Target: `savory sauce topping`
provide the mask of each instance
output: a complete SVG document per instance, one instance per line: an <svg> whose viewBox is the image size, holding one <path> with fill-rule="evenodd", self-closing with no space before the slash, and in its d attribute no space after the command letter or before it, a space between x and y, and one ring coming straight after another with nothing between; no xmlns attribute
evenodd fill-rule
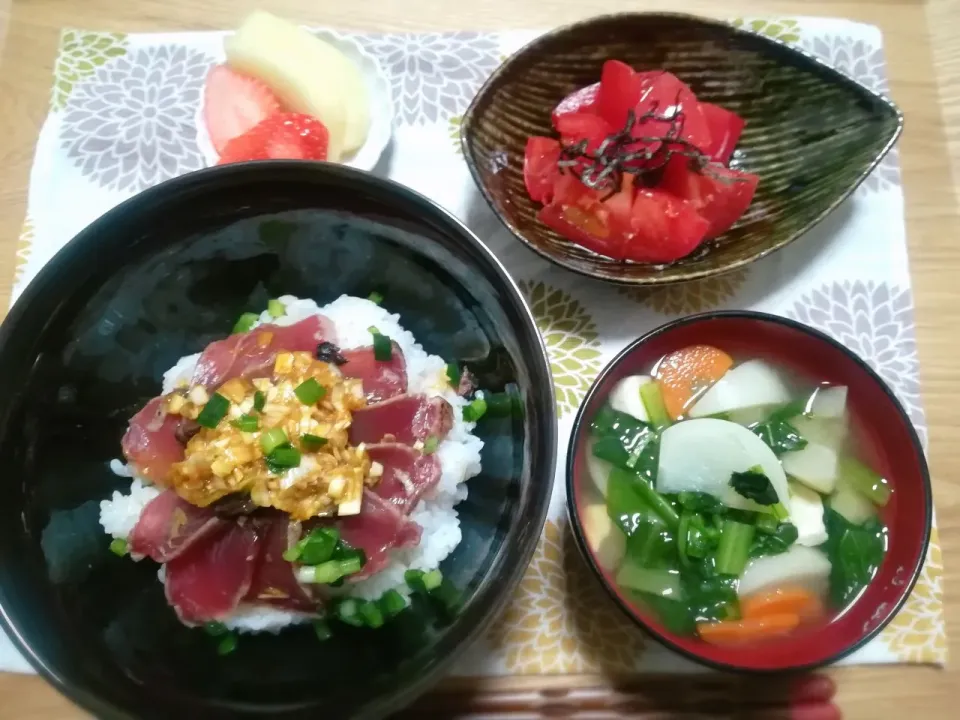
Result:
<svg viewBox="0 0 960 720"><path fill-rule="evenodd" d="M171 393L166 399L166 411L197 422L201 429L187 441L184 460L173 465L169 481L180 496L196 506L205 507L232 493L248 493L254 504L287 512L296 521L318 516L358 514L364 485L376 483L383 469L371 461L363 445L351 446L348 440L353 411L366 406L361 381L343 377L336 365L317 360L308 352L282 352L277 355L270 378L231 378L212 393L201 387Z"/></svg>

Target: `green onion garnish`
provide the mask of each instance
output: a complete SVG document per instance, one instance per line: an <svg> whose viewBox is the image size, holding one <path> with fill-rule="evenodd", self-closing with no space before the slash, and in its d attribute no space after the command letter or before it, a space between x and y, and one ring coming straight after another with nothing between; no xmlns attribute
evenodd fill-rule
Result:
<svg viewBox="0 0 960 720"><path fill-rule="evenodd" d="M266 400L266 395L262 391L258 390L254 393L253 409L258 412L262 412L264 408Z"/></svg>
<svg viewBox="0 0 960 720"><path fill-rule="evenodd" d="M300 438L302 447L308 451L315 451L326 444L327 444L328 440L322 437L308 433L304 433Z"/></svg>
<svg viewBox="0 0 960 720"><path fill-rule="evenodd" d="M348 598L341 601L336 608L336 612L337 618L342 622L357 627L362 627L364 623L358 612L358 601L352 598Z"/></svg>
<svg viewBox="0 0 960 720"><path fill-rule="evenodd" d="M439 439L435 436L429 436L424 442L423 452L426 454L431 454L437 450L439 443Z"/></svg>
<svg viewBox="0 0 960 720"><path fill-rule="evenodd" d="M381 627L384 623L384 617L377 603L370 601L365 601L360 604L358 610L360 615L363 619L366 626L375 629Z"/></svg>
<svg viewBox="0 0 960 720"><path fill-rule="evenodd" d="M259 428L259 418L253 415L245 414L234 420L230 424L243 432L256 432Z"/></svg>
<svg viewBox="0 0 960 720"><path fill-rule="evenodd" d="M282 445L277 447L269 453L266 459L268 465L273 472L281 471L299 466L301 459L301 455L300 451L290 446Z"/></svg>
<svg viewBox="0 0 960 720"><path fill-rule="evenodd" d="M212 621L204 624L203 628L206 633L211 636L216 637L222 636L228 632L228 628L223 623Z"/></svg>
<svg viewBox="0 0 960 720"><path fill-rule="evenodd" d="M486 402L482 397L478 397L463 409L463 419L467 422L475 422L481 418L487 411L487 406Z"/></svg>
<svg viewBox="0 0 960 720"><path fill-rule="evenodd" d="M232 334L250 332L259 319L257 314L248 312L240 315L233 328Z"/></svg>
<svg viewBox="0 0 960 720"><path fill-rule="evenodd" d="M380 332L376 326L369 326L367 331L374 335L376 335L380 334Z"/></svg>
<svg viewBox="0 0 960 720"><path fill-rule="evenodd" d="M446 374L452 386L457 387L459 386L461 373L458 365L455 361L447 364L446 369Z"/></svg>
<svg viewBox="0 0 960 720"><path fill-rule="evenodd" d="M339 531L335 528L319 528L312 531L293 546L284 551L283 558L289 562L299 562L305 565L318 565L326 562L332 558L340 539Z"/></svg>
<svg viewBox="0 0 960 720"><path fill-rule="evenodd" d="M378 305L382 303L383 299L383 295L377 291L373 291L368 295L368 300Z"/></svg>
<svg viewBox="0 0 960 720"><path fill-rule="evenodd" d="M438 569L434 569L424 574L422 580L424 588L429 592L439 587L443 579L442 572Z"/></svg>
<svg viewBox="0 0 960 720"><path fill-rule="evenodd" d="M332 632L327 622L319 619L313 621L313 627L317 638L321 641L326 641L332 637Z"/></svg>
<svg viewBox="0 0 960 720"><path fill-rule="evenodd" d="M371 328L371 332L373 336L373 349L375 359L380 362L386 362L391 360L392 356L392 342L389 337L380 333L375 328Z"/></svg>
<svg viewBox="0 0 960 720"><path fill-rule="evenodd" d="M270 455L276 448L289 442L287 435L283 428L275 427L264 431L260 437L260 446L265 455Z"/></svg>
<svg viewBox="0 0 960 720"><path fill-rule="evenodd" d="M437 600L448 613L452 613L459 608L462 599L460 593L452 582L448 578L443 578L439 586L438 586L431 591L431 596Z"/></svg>
<svg viewBox="0 0 960 720"><path fill-rule="evenodd" d="M223 636L217 648L218 655L224 656L230 654L236 649L238 642L238 636L234 633L230 633Z"/></svg>
<svg viewBox="0 0 960 720"><path fill-rule="evenodd" d="M424 572L416 569L411 569L404 572L404 580L411 590L418 591L424 591L425 589L423 583Z"/></svg>
<svg viewBox="0 0 960 720"><path fill-rule="evenodd" d="M306 405L314 405L325 396L326 390L316 379L311 377L300 384L293 390L300 401Z"/></svg>
<svg viewBox="0 0 960 720"><path fill-rule="evenodd" d="M128 547L125 539L117 538L110 542L109 547L110 551L119 556L126 556Z"/></svg>
<svg viewBox="0 0 960 720"><path fill-rule="evenodd" d="M379 600L379 604L382 611L385 616L390 617L394 616L406 609L407 605L406 601L402 595L395 589L391 589L384 593Z"/></svg>
<svg viewBox="0 0 960 720"><path fill-rule="evenodd" d="M205 427L213 429L217 427L220 422L228 412L230 401L225 397L215 392L204 406L197 418L197 423Z"/></svg>
<svg viewBox="0 0 960 720"><path fill-rule="evenodd" d="M278 318L282 317L285 313L285 306L279 299L270 299L267 305L267 309L271 316Z"/></svg>

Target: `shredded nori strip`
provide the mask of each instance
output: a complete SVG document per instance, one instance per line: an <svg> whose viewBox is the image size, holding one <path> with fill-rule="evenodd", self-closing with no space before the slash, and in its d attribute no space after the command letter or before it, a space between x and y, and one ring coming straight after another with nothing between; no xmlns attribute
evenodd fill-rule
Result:
<svg viewBox="0 0 960 720"><path fill-rule="evenodd" d="M341 352L339 347L333 343L324 341L317 346L316 355L318 360L340 366L348 362Z"/></svg>

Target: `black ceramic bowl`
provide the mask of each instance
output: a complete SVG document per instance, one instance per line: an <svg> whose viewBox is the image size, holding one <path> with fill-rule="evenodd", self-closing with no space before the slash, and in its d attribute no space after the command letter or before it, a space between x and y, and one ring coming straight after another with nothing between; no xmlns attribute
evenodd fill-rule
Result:
<svg viewBox="0 0 960 720"><path fill-rule="evenodd" d="M51 260L20 298L0 328L0 374L7 390L0 397L0 619L22 654L59 690L100 718L375 717L395 711L421 693L488 624L511 595L538 541L554 476L556 425L549 367L537 328L516 286L492 254L461 223L430 201L404 187L343 166L271 161L203 170L155 187L118 206L81 233ZM309 625L275 635L243 636L235 652L220 658L210 637L181 625L166 604L155 563L112 556L98 523L98 502L129 484L109 470L130 415L159 390L162 372L182 357L229 333L240 312L263 308L267 299L286 293L327 302L344 293L365 297L375 289L429 352L468 363L486 389L518 388L523 412L509 419L483 419L477 428L485 443L482 474L469 482L470 498L458 506L464 539L441 569L465 593L463 610L446 625L413 610L379 631L345 629L324 644L318 641Z"/></svg>

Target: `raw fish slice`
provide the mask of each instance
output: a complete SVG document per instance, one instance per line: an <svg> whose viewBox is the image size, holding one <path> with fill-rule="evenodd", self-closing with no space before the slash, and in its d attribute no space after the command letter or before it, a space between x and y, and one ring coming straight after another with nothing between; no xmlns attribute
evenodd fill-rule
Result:
<svg viewBox="0 0 960 720"><path fill-rule="evenodd" d="M128 428L121 442L124 456L135 468L138 474L155 483L164 483L172 465L184 459L184 447L177 437L177 431L183 421L179 416L166 414L163 408L163 397L157 397L149 401L144 408L131 418Z"/></svg>
<svg viewBox="0 0 960 720"><path fill-rule="evenodd" d="M250 589L255 569L260 539L253 523L249 521L237 522L230 525L227 531L208 542L195 543L191 548L166 564L165 589L168 602L176 611L182 622L189 625L224 619L234 611Z"/></svg>
<svg viewBox="0 0 960 720"><path fill-rule="evenodd" d="M282 557L288 546L289 518L277 512L262 520L262 541L259 555L256 561L254 574L248 591L242 602L254 605L268 605L288 610L306 612L316 611L318 604L297 581L294 572L294 566Z"/></svg>
<svg viewBox="0 0 960 720"><path fill-rule="evenodd" d="M408 514L422 496L436 486L441 476L441 465L436 455L418 452L409 446L397 443L367 445L367 451L372 461L379 463L383 466L383 474L372 490L376 494L393 505L402 512Z"/></svg>
<svg viewBox="0 0 960 720"><path fill-rule="evenodd" d="M197 542L204 542L225 531L230 523L219 518L208 508L199 508L182 499L173 490L166 490L148 503L142 512L129 538L129 548L132 553L147 556L160 563L165 563L176 558L188 550Z"/></svg>
<svg viewBox="0 0 960 720"><path fill-rule="evenodd" d="M411 445L418 441L424 441L432 437L439 441L447 435L453 424L453 409L447 401L440 397L428 398L424 395L401 395L386 401L371 405L354 412L350 432L350 444L355 445L362 443L397 442Z"/></svg>
<svg viewBox="0 0 960 720"><path fill-rule="evenodd" d="M369 402L374 403L395 397L406 392L407 386L406 364L402 351L396 342L391 342L392 351L390 360L380 362L375 358L373 346L368 346L350 350L343 350L342 355L347 362L339 366L344 376L361 380L366 398Z"/></svg>

